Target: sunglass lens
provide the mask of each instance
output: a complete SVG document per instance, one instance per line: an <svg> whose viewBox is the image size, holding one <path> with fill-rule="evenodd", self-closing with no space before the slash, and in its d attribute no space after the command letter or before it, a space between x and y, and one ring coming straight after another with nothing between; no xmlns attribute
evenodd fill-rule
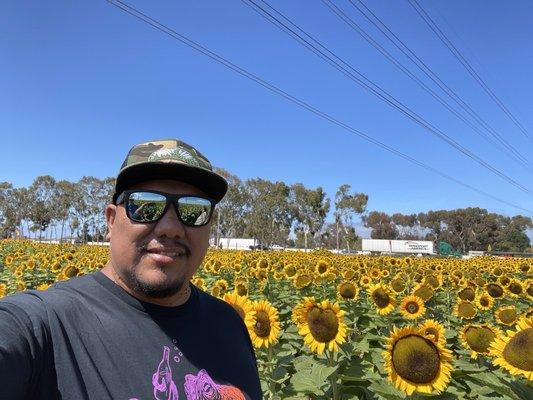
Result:
<svg viewBox="0 0 533 400"><path fill-rule="evenodd" d="M164 212L166 204L166 200L165 196L156 193L146 192L135 192L130 194L127 205L129 213L131 219L138 222L152 222L158 220Z"/></svg>
<svg viewBox="0 0 533 400"><path fill-rule="evenodd" d="M183 197L178 200L180 218L184 224L191 226L201 226L206 224L209 220L211 214L212 206L210 201L203 198L191 196L192 197Z"/></svg>

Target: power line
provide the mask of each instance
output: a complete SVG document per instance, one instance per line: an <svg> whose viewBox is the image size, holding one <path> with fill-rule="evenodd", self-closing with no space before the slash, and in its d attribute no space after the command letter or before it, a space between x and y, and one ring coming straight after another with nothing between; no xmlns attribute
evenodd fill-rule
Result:
<svg viewBox="0 0 533 400"><path fill-rule="evenodd" d="M505 141L501 135L491 126L465 101L451 88L444 82L439 77L433 70L410 49L374 12L368 8L362 0L356 0L360 5L358 5L352 0L347 1L357 10L375 27L398 49L430 79L479 124L492 135L501 141ZM529 163L525 158L512 148L509 148L513 153L524 160Z"/></svg>
<svg viewBox="0 0 533 400"><path fill-rule="evenodd" d="M289 101L338 126L383 149L403 159L453 182L494 200L533 215L533 211L507 201L468 184L415 159L388 145L316 108L304 101L294 96L241 67L181 34L145 14L133 7L119 0L108 0L108 2L125 12L197 51L230 69L242 76L247 78Z"/></svg>
<svg viewBox="0 0 533 400"><path fill-rule="evenodd" d="M532 141L533 139L529 133L517 119L509 110L501 100L490 88L468 61L449 39L419 3L415 0L408 0L409 3L418 14L454 56L474 79L483 89L486 93L511 120L520 130L525 137Z"/></svg>
<svg viewBox="0 0 533 400"><path fill-rule="evenodd" d="M512 145L507 142L500 135L489 132L500 143L497 143L490 137L471 122L455 109L443 98L428 86L374 39L359 25L351 18L339 7L330 0L321 0L328 8L366 41L412 80L416 83L449 111L453 114L486 140L488 141L513 160L519 163L530 172L533 172L533 168L526 158L519 153ZM501 147L503 144L504 148Z"/></svg>
<svg viewBox="0 0 533 400"><path fill-rule="evenodd" d="M292 28L288 26L275 16L252 0L241 0L247 5L268 21L279 28L305 47L346 76L394 108L399 111L437 137L471 159L509 183L523 191L533 196L533 192L481 158L448 135L431 124L426 120L369 79L353 67L324 46L317 40L300 28L289 19L270 5L264 0L259 0L265 4L274 12L290 24ZM314 43L311 43L294 30L299 31Z"/></svg>

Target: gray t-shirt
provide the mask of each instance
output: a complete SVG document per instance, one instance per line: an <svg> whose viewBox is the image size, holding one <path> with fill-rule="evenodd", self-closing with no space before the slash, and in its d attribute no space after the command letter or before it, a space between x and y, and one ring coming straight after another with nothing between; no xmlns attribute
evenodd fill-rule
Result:
<svg viewBox="0 0 533 400"><path fill-rule="evenodd" d="M0 399L65 400L143 400L262 399L255 356L246 327L236 311L226 303L192 286L191 296L185 304L177 307L165 307L143 302L130 295L100 272L58 283L46 291L28 291L0 299Z"/></svg>

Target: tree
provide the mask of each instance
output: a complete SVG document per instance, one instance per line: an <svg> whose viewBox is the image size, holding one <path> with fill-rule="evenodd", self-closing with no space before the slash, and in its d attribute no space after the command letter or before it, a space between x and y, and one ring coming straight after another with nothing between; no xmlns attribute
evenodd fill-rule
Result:
<svg viewBox="0 0 533 400"><path fill-rule="evenodd" d="M383 212L373 211L366 215L363 219L364 226L372 229L371 234L371 238L376 239L387 239L392 240L398 238L399 234L398 230L392 220L392 217L387 214Z"/></svg>
<svg viewBox="0 0 533 400"><path fill-rule="evenodd" d="M33 225L30 230L39 232L39 240L42 240L42 233L48 228L54 217L54 213L53 200L56 182L51 175L37 177L29 188L29 193L32 199L29 218Z"/></svg>
<svg viewBox="0 0 533 400"><path fill-rule="evenodd" d="M418 226L418 219L416 214L412 214L406 215L400 213L396 213L392 215L391 219L395 226L398 231L398 238L408 240L415 240L419 239L419 235L417 231Z"/></svg>
<svg viewBox="0 0 533 400"><path fill-rule="evenodd" d="M245 226L245 221L247 210L247 206L250 202L249 195L243 182L236 176L223 169L216 169L215 171L226 179L228 183L228 190L225 196L216 208L215 214L213 215L214 223L212 224L215 236L215 243L217 246L221 237L240 237L244 236Z"/></svg>
<svg viewBox="0 0 533 400"><path fill-rule="evenodd" d="M368 201L368 195L361 193L349 194L351 186L347 184L343 184L338 189L335 196L335 210L334 214L336 227L336 234L337 238L336 245L337 251L339 248L339 231L342 227L348 237L349 230L352 226L353 218L356 214L361 214L365 211ZM347 242L348 250L350 250L349 242Z"/></svg>
<svg viewBox="0 0 533 400"><path fill-rule="evenodd" d="M246 181L246 189L248 193L248 200L246 218L246 233L255 238L258 238L261 244L269 246L273 244L285 245L294 219L294 216L288 202L289 200L290 189L284 182L272 182L258 178Z"/></svg>
<svg viewBox="0 0 533 400"><path fill-rule="evenodd" d="M291 186L291 201L295 222L295 234L298 236L303 236L304 248L308 249L308 236L310 233L314 243L315 236L322 228L330 208L330 202L321 186L314 190L308 189L301 183L296 183Z"/></svg>

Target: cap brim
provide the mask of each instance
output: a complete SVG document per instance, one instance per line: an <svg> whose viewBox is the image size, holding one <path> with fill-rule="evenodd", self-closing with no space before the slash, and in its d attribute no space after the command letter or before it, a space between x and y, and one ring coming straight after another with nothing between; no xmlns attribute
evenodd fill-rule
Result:
<svg viewBox="0 0 533 400"><path fill-rule="evenodd" d="M175 180L189 184L196 187L218 203L224 196L227 191L228 185L226 180L221 176L213 172L200 168L185 164L181 164L161 162L152 162L129 166L122 170L117 177L113 199L114 203L119 194L130 187L136 184L152 180L163 180L161 179Z"/></svg>

